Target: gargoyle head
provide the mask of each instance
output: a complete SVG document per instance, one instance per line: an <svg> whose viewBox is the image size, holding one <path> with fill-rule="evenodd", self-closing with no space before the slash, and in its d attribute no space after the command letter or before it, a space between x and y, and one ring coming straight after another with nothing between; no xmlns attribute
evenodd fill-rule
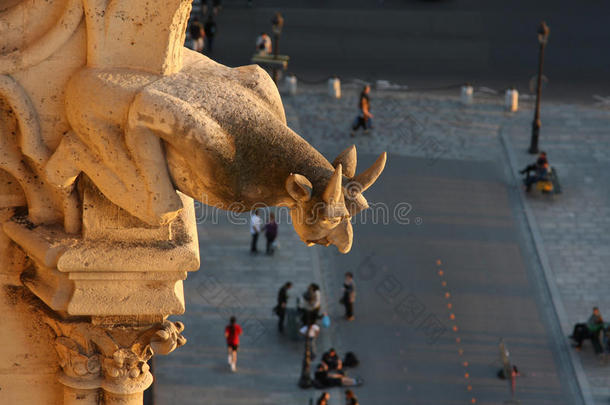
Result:
<svg viewBox="0 0 610 405"><path fill-rule="evenodd" d="M341 253L346 253L351 249L353 234L352 226L350 221L353 216L369 207L362 193L374 183L384 169L386 161L386 152L382 153L373 165L359 175L355 175L357 158L355 146L351 146L340 154L333 163L335 169L322 193L314 193L312 184L306 177L299 174L291 174L286 180L286 189L289 194L296 202L291 211L294 228L302 240L309 245L318 244L326 246L332 244L336 246Z"/></svg>

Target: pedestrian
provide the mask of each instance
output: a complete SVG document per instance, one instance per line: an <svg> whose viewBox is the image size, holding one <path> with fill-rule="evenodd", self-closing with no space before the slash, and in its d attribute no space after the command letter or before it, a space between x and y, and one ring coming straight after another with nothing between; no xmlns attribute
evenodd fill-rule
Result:
<svg viewBox="0 0 610 405"><path fill-rule="evenodd" d="M202 13L202 17L205 18L208 13L208 0L201 0L201 4L202 10L201 8Z"/></svg>
<svg viewBox="0 0 610 405"><path fill-rule="evenodd" d="M357 398L353 392L353 391L348 389L348 390L345 391L345 400L346 398L345 404L348 405L358 405L359 403Z"/></svg>
<svg viewBox="0 0 610 405"><path fill-rule="evenodd" d="M330 395L328 392L323 392L316 402L316 405L329 405Z"/></svg>
<svg viewBox="0 0 610 405"><path fill-rule="evenodd" d="M216 16L217 16L219 12L222 8L222 0L212 0L213 11L213 15Z"/></svg>
<svg viewBox="0 0 610 405"><path fill-rule="evenodd" d="M355 284L353 278L353 274L350 272L346 272L343 287L343 294L340 302L345 308L345 317L349 322L355 319L353 312L353 307L355 300Z"/></svg>
<svg viewBox="0 0 610 405"><path fill-rule="evenodd" d="M370 90L370 85L366 84L364 87L360 95L358 105L359 113L354 122L352 126L351 137L355 136L355 133L361 126L366 134L370 130L368 129L372 128L372 121L373 115L370 111L370 100L369 96Z"/></svg>
<svg viewBox="0 0 610 405"><path fill-rule="evenodd" d="M320 331L320 327L315 323L310 324L312 325L304 325L299 331L301 335L305 336L309 343L310 353L311 359L315 358L316 354L316 340L319 335Z"/></svg>
<svg viewBox="0 0 610 405"><path fill-rule="evenodd" d="M316 322L319 317L319 312L321 308L321 294L320 289L318 285L314 283L311 283L303 295L304 302L303 303L303 317L302 321L304 325L309 325Z"/></svg>
<svg viewBox="0 0 610 405"><path fill-rule="evenodd" d="M217 29L216 23L212 14L210 14L207 19L205 23L204 28L206 43L206 53L210 55L213 51L213 44Z"/></svg>
<svg viewBox="0 0 610 405"><path fill-rule="evenodd" d="M255 209L251 214L250 223L250 232L252 236L251 245L251 254L258 254L257 245L258 237L261 230L261 226L262 222L259 210Z"/></svg>
<svg viewBox="0 0 610 405"><path fill-rule="evenodd" d="M231 316L229 325L226 326L225 331L225 336L228 349L228 362L232 372L236 372L237 351L238 351L240 338L239 338L242 333L242 329L238 323L237 325L235 316Z"/></svg>
<svg viewBox="0 0 610 405"><path fill-rule="evenodd" d="M277 236L278 230L278 225L275 220L275 214L270 212L270 218L268 223L263 228L265 232L266 242L266 255L273 255L274 251L274 243Z"/></svg>
<svg viewBox="0 0 610 405"><path fill-rule="evenodd" d="M205 35L204 28L198 20L193 20L190 25L189 29L190 37L189 41L186 42L186 46L194 51L202 53L204 48L204 39Z"/></svg>
<svg viewBox="0 0 610 405"><path fill-rule="evenodd" d="M287 304L288 300L288 291L292 286L292 282L288 281L281 287L278 293L277 302L276 306L275 311L279 318L278 323L278 329L280 333L284 333L284 322L286 311Z"/></svg>
<svg viewBox="0 0 610 405"><path fill-rule="evenodd" d="M511 393L513 400L516 392L516 378L521 375L516 365L513 365L511 371Z"/></svg>
<svg viewBox="0 0 610 405"><path fill-rule="evenodd" d="M271 39L267 33L263 32L262 31L256 41L256 51L260 54L271 54L272 50L272 44Z"/></svg>

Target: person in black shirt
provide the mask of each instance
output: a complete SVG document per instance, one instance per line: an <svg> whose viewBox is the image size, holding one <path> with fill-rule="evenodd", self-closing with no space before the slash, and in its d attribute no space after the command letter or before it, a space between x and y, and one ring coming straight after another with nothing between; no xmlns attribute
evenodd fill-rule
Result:
<svg viewBox="0 0 610 405"><path fill-rule="evenodd" d="M284 328L284 321L286 312L286 308L288 300L288 290L292 287L292 283L289 281L284 284L280 289L278 293L277 301L277 305L275 309L277 314L279 318L278 325L278 330L283 334Z"/></svg>
<svg viewBox="0 0 610 405"><path fill-rule="evenodd" d="M372 126L372 120L373 116L370 112L370 101L369 97L370 89L370 85L366 85L363 89L360 95L358 107L359 107L359 114L356 119L352 127L351 136L355 136L355 131L362 127L365 133L368 133L368 131Z"/></svg>
<svg viewBox="0 0 610 405"><path fill-rule="evenodd" d="M323 354L322 361L327 367L331 371L341 371L343 366L342 362L334 348L330 348L327 352Z"/></svg>
<svg viewBox="0 0 610 405"><path fill-rule="evenodd" d="M213 51L213 43L217 28L214 18L212 14L210 14L207 19L204 25L205 37L207 43L206 46L206 52L209 56Z"/></svg>
<svg viewBox="0 0 610 405"><path fill-rule="evenodd" d="M343 285L343 295L341 299L341 304L345 305L345 315L346 319L350 321L354 320L353 307L355 300L355 284L353 280L353 274L350 272L345 272L345 281Z"/></svg>

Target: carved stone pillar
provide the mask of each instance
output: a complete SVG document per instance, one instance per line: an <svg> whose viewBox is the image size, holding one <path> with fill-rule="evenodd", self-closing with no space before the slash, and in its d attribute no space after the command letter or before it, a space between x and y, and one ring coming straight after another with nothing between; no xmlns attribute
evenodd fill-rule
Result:
<svg viewBox="0 0 610 405"><path fill-rule="evenodd" d="M4 232L24 250L30 259L30 265L21 277L23 283L50 308L43 316L56 335L55 345L61 370L57 377L64 386L64 405L142 405L143 391L150 386L153 380L147 361L155 354L167 354L187 341L181 334L184 324L167 320L168 315L184 313L182 282L188 272L199 268L199 259L193 200L180 195L184 207L172 222L160 227L153 227L145 224L110 202L85 178L81 181L83 212L82 235L78 237L64 233L60 227L32 225L26 218L15 217L3 226Z"/></svg>
<svg viewBox="0 0 610 405"><path fill-rule="evenodd" d="M145 326L131 326L99 325L89 322L74 322L47 318L46 322L50 325L57 335L55 345L59 358L61 369L58 378L64 386L64 405L97 405L101 403L108 405L140 405L142 401L143 391L149 387L153 380L147 361L155 354L167 354L185 343L186 339L180 334L184 328L183 323L166 321Z"/></svg>

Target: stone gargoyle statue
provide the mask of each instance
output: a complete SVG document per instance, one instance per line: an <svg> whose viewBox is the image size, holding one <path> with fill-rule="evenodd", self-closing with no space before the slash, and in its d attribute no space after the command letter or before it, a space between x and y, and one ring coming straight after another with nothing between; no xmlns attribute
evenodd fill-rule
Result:
<svg viewBox="0 0 610 405"><path fill-rule="evenodd" d="M266 72L257 65L229 68L183 47L191 0L146 1L142 0L11 0L0 8L0 17L9 23L0 26L0 96L3 112L0 145L2 152L0 163L6 185L0 200L4 208L27 204L29 221L35 224L63 223L67 232L79 233L82 210L76 186L83 172L107 199L151 227L171 223L183 206L176 190L212 206L245 212L258 204L289 207L296 232L306 244L336 245L340 252L349 252L352 242L351 217L368 206L362 194L383 172L387 154L383 153L371 167L356 175L356 147L347 148L332 163L287 126L279 91ZM34 21L40 32L25 32ZM45 60L45 70L35 68Z"/></svg>

